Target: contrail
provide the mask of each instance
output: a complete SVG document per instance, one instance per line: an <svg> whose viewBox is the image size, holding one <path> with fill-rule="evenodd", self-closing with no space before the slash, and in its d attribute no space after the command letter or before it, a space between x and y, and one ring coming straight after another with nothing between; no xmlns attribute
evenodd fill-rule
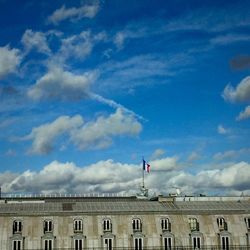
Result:
<svg viewBox="0 0 250 250"><path fill-rule="evenodd" d="M143 117L139 115L128 109L122 105L114 101L103 97L97 94L93 93L89 93L89 97L100 102L108 105L113 108L119 108L127 112L127 113L131 114L141 120L146 121Z"/></svg>

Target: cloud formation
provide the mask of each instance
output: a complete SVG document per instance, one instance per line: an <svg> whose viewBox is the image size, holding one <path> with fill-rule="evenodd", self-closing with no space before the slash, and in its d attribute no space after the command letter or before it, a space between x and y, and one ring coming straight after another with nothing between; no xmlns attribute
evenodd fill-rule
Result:
<svg viewBox="0 0 250 250"><path fill-rule="evenodd" d="M223 126L224 125L219 124L217 128L218 135L219 134L224 135L229 133L231 131Z"/></svg>
<svg viewBox="0 0 250 250"><path fill-rule="evenodd" d="M0 174L0 182L3 192L50 193L102 193L137 194L141 181L141 165L135 164L126 164L110 160L100 161L90 165L81 167L77 166L72 162L63 163L54 161L44 167L38 172L28 170L20 174L12 173L4 173ZM249 195L250 186L249 182L250 176L250 164L246 162L240 162L235 164L229 165L225 169L203 170L196 174L192 174L188 172L175 170L163 172L159 171L152 172L145 176L146 180L146 184L152 192L164 194L168 194L172 187L179 187L183 194L206 193L215 193L219 190L224 190L227 194L232 193L239 193L244 192ZM152 168L156 166L154 161Z"/></svg>
<svg viewBox="0 0 250 250"><path fill-rule="evenodd" d="M17 72L16 71L20 63L22 58L21 55L20 50L14 48L12 49L7 45L8 46L0 47L0 79L11 73Z"/></svg>
<svg viewBox="0 0 250 250"><path fill-rule="evenodd" d="M249 193L250 187L249 181L250 177L250 164L246 162L239 162L221 170L220 169L208 170L202 170L196 174L192 174L184 172L181 172L169 180L172 186L182 187L182 190L186 190L186 192L194 193L195 192L205 192L215 190L225 191L230 192L234 190L239 192L246 191Z"/></svg>
<svg viewBox="0 0 250 250"><path fill-rule="evenodd" d="M83 60L84 59L89 55L90 55L92 51L94 46L99 42L101 41L105 41L106 37L107 36L105 32L101 32L96 34L92 34L91 31L82 31L81 33L74 35L68 37L61 40L61 46L59 50L55 55L55 56L51 58L51 61L58 64L64 63L67 59L79 59Z"/></svg>
<svg viewBox="0 0 250 250"><path fill-rule="evenodd" d="M95 4L89 5L85 5L77 8L75 7L67 8L63 5L62 7L54 11L52 15L48 17L48 21L53 24L56 25L63 21L69 19L67 20L74 21L79 20L85 18L91 18L95 17L99 10L99 5L97 1L96 0Z"/></svg>
<svg viewBox="0 0 250 250"><path fill-rule="evenodd" d="M160 148L156 149L153 153L150 158L153 160L161 158L165 153L165 150L164 150Z"/></svg>
<svg viewBox="0 0 250 250"><path fill-rule="evenodd" d="M250 148L241 148L243 149L235 150L229 150L224 152L220 152L216 153L213 157L213 159L217 161L230 160L238 157L244 155L248 155L250 152Z"/></svg>
<svg viewBox="0 0 250 250"><path fill-rule="evenodd" d="M36 81L35 85L32 86L28 91L28 96L34 100L47 99L49 98L63 100L77 100L86 98L88 96L89 88L91 84L96 78L96 72L88 72L82 75L76 75L68 71L64 71L60 68L56 67L52 67L46 74Z"/></svg>
<svg viewBox="0 0 250 250"><path fill-rule="evenodd" d="M250 106L248 106L245 108L246 109L241 112L240 113L237 117L236 120L239 121L244 120L250 118Z"/></svg>
<svg viewBox="0 0 250 250"><path fill-rule="evenodd" d="M222 94L223 98L227 101L234 103L235 102L250 102L250 76L246 76L235 88L230 84L228 84L225 88Z"/></svg>
<svg viewBox="0 0 250 250"><path fill-rule="evenodd" d="M27 53L33 49L36 49L38 52L46 54L50 54L51 52L47 42L46 34L42 32L35 32L30 29L27 29L23 35L21 41L24 46L26 53Z"/></svg>
<svg viewBox="0 0 250 250"><path fill-rule="evenodd" d="M135 119L133 115L127 114L121 109L117 109L115 113L107 117L102 116L98 117L96 121L86 123L84 126L73 133L71 133L71 139L80 149L84 149L88 148L97 149L106 148L112 144L112 137L122 135L135 136L139 134L142 129L142 125Z"/></svg>
<svg viewBox="0 0 250 250"><path fill-rule="evenodd" d="M84 124L84 120L82 116L78 115L72 117L66 116L62 116L53 121L54 122L44 124L38 127L33 128L30 134L22 138L24 140L32 140L32 146L29 152L36 154L47 154L52 151L56 142L64 136L64 143L68 144L70 141L81 150L90 149L100 149L105 148L111 145L115 136L136 136L142 131L142 125L137 121L133 115L126 113L121 109L117 109L115 113L109 115L108 117L100 116L94 121L89 121ZM61 147L66 145L60 145Z"/></svg>
<svg viewBox="0 0 250 250"><path fill-rule="evenodd" d="M83 120L81 116L77 115L73 117L65 116L61 116L51 123L44 124L38 127L32 129L31 133L27 136L22 139L27 140L32 140L32 146L30 152L30 153L45 154L46 154L50 153L53 149L53 145L56 139L64 134L69 133L69 131L79 128L83 123Z"/></svg>

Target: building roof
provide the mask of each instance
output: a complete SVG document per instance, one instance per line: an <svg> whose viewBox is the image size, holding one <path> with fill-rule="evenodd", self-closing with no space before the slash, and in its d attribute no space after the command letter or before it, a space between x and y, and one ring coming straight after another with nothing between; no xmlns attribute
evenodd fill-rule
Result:
<svg viewBox="0 0 250 250"><path fill-rule="evenodd" d="M209 200L205 201L180 200L162 199L146 200L138 199L135 197L93 197L85 198L81 197L77 198L62 198L59 197L55 198L16 198L0 199L0 215L4 216L9 215L39 215L86 214L143 214L147 213L166 214L220 214L242 213L246 214L250 213L250 199L218 201Z"/></svg>

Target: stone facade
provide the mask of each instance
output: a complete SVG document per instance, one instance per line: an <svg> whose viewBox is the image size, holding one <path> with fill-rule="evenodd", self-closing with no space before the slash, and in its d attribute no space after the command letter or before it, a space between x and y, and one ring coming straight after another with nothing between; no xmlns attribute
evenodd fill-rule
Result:
<svg viewBox="0 0 250 250"><path fill-rule="evenodd" d="M250 249L250 200L246 198L236 201L202 201L182 201L161 198L152 200L139 200L135 197L121 198L96 198L40 199L3 199L0 204L0 250L45 249L74 249L78 250L87 249L125 249L129 248L138 250L143 249L175 249L183 247L200 249L205 246L212 246L216 249L232 249L233 246Z"/></svg>

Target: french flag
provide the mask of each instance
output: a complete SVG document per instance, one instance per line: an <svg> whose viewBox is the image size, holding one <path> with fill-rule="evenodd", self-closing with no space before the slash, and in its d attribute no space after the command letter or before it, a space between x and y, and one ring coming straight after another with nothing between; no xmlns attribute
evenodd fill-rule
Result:
<svg viewBox="0 0 250 250"><path fill-rule="evenodd" d="M148 172L149 174L150 170L150 164L148 164L143 158L143 170Z"/></svg>

